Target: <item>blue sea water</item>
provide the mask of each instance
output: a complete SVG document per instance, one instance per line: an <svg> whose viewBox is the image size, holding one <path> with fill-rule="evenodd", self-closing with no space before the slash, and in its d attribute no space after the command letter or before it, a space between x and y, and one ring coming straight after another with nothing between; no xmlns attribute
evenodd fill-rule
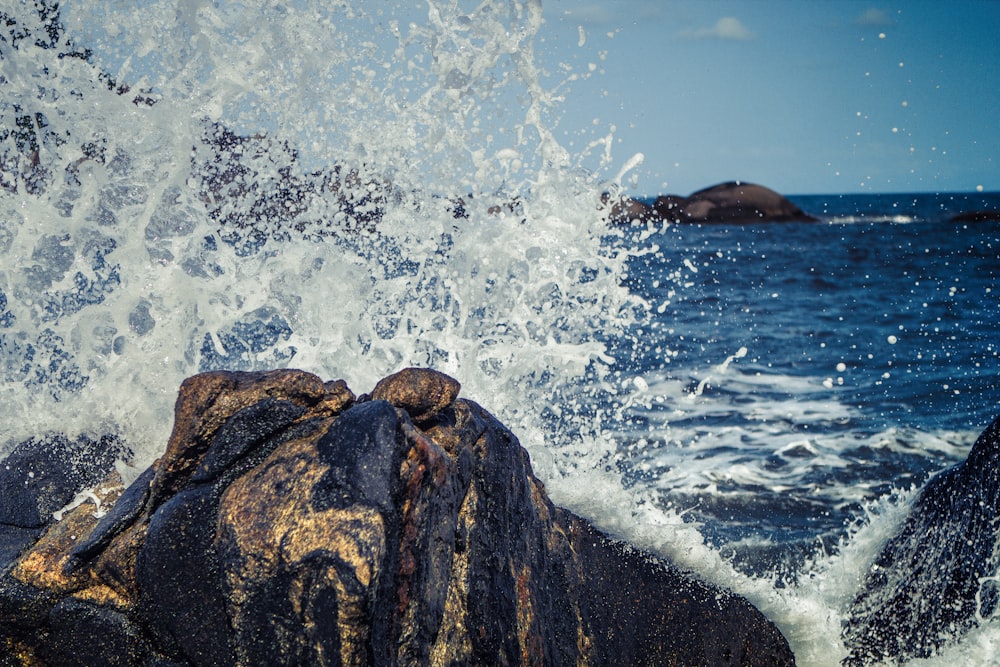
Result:
<svg viewBox="0 0 1000 667"><path fill-rule="evenodd" d="M645 402L633 408L620 440L633 483L656 488L664 502L705 523L705 533L717 546L727 545L758 569L785 565L842 537L867 500L922 483L928 475L963 458L976 435L1000 413L1000 222L952 222L951 217L964 211L999 210L998 193L925 193L900 195L847 194L791 197L820 222L737 225L671 225L633 241L656 251L636 257L629 265L628 286L653 305L656 315L636 331L637 345L618 351L622 372L640 374Z"/></svg>

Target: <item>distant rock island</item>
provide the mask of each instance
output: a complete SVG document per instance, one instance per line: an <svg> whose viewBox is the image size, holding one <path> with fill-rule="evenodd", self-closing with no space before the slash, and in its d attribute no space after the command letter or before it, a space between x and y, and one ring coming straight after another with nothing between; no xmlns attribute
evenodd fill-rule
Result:
<svg viewBox="0 0 1000 667"><path fill-rule="evenodd" d="M782 195L767 187L742 181L730 181L699 190L686 197L670 194L658 196L651 205L625 195L612 203L610 195L604 197L605 205L611 204L608 214L609 223L628 224L634 222L651 222L741 224L763 222L779 222L798 221L813 222L818 221Z"/></svg>

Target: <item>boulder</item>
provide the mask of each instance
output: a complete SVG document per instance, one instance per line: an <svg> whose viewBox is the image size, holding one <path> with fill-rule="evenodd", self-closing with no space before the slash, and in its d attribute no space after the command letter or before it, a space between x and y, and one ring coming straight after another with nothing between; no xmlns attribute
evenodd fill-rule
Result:
<svg viewBox="0 0 1000 667"><path fill-rule="evenodd" d="M782 195L766 187L744 182L735 181L716 185L696 192L687 197L680 209L677 222L723 223L781 222L790 221L817 221L814 217L810 216Z"/></svg>
<svg viewBox="0 0 1000 667"><path fill-rule="evenodd" d="M896 664L915 658L928 657L945 644L954 641L999 610L1000 590L996 577L999 563L997 518L1000 514L1000 417L979 436L966 461L935 476L918 495L899 533L889 540L872 565L847 616L842 637L850 651L843 664L854 666L888 663Z"/></svg>
<svg viewBox="0 0 1000 667"><path fill-rule="evenodd" d="M792 665L793 658L780 632L745 600L606 536L580 518L552 504L515 436L478 404L458 397L459 383L434 371L409 369L379 382L370 395L355 396L342 381L328 382L298 370L257 373L211 372L184 381L176 404L174 428L164 455L126 490L113 471L90 491L114 508L99 520L91 503L68 510L60 521L50 521L0 565L0 649L14 664L205 665L585 664L594 665Z"/></svg>

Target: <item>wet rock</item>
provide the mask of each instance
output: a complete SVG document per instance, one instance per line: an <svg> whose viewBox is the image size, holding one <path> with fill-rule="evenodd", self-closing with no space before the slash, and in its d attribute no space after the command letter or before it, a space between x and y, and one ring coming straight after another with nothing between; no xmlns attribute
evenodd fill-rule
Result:
<svg viewBox="0 0 1000 667"><path fill-rule="evenodd" d="M442 373L427 369L408 368L378 381L371 395L372 400L383 400L398 408L405 410L415 422L420 423L433 417L452 404L461 389L458 381Z"/></svg>
<svg viewBox="0 0 1000 667"><path fill-rule="evenodd" d="M379 382L369 397L357 400L343 382L325 382L300 370L265 373L208 373L186 380L179 393L173 431L165 455L128 489L108 494L122 499L100 523L85 507L70 510L61 521L40 527L41 536L11 557L0 578L0 647L28 662L113 664L238 665L542 664L641 665L698 664L782 665L794 663L787 644L776 628L746 601L612 539L550 502L514 435L476 403L458 398L459 382L432 370L408 369Z"/></svg>
<svg viewBox="0 0 1000 667"><path fill-rule="evenodd" d="M36 654L43 665L100 665L104 667L128 667L145 662L151 655L141 639L141 632L125 613L104 605L100 605L68 597L55 604L49 615L50 632L45 641L38 644Z"/></svg>
<svg viewBox="0 0 1000 667"><path fill-rule="evenodd" d="M994 210L974 210L972 211L964 211L953 216L948 220L951 222L979 222L1000 221L1000 211Z"/></svg>
<svg viewBox="0 0 1000 667"><path fill-rule="evenodd" d="M872 565L848 615L842 635L851 652L843 664L856 666L928 657L945 644L956 640L982 620L990 618L1000 607L1000 589L995 578L1000 561L997 549L997 518L1000 514L1000 419L995 420L978 438L966 461L934 477L919 494L899 533L890 539Z"/></svg>
<svg viewBox="0 0 1000 667"><path fill-rule="evenodd" d="M54 514L73 501L78 492L96 484L112 471L115 460L130 455L126 445L114 437L106 436L96 439L84 436L71 440L60 434L39 438L32 438L16 445L5 459L0 463L0 572L5 563L12 562L24 547L34 542L54 520Z"/></svg>

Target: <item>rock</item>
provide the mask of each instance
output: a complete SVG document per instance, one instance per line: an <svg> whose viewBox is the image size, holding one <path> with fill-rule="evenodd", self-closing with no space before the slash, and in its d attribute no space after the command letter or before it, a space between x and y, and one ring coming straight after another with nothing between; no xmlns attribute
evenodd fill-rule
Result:
<svg viewBox="0 0 1000 667"><path fill-rule="evenodd" d="M551 504L515 436L479 405L458 397L459 382L432 370L408 369L380 381L370 396L355 397L343 382L327 382L302 371L202 374L182 384L167 452L128 489L106 494L121 500L99 523L90 506L73 509L16 552L0 571L0 647L22 664L266 665L515 664L665 665L674 664L792 665L794 658L779 631L745 600L605 536L582 519Z"/></svg>
<svg viewBox="0 0 1000 667"><path fill-rule="evenodd" d="M396 407L405 410L415 422L420 423L433 417L452 404L457 397L460 389L458 381L442 373L425 369L407 368L378 382L371 394L372 400L384 400Z"/></svg>
<svg viewBox="0 0 1000 667"><path fill-rule="evenodd" d="M794 221L817 221L813 217L807 214L785 197L766 187L745 182L735 181L713 186L696 192L689 196L684 204L678 222L726 223L773 222Z"/></svg>
<svg viewBox="0 0 1000 667"><path fill-rule="evenodd" d="M622 223L656 221L673 222L744 224L748 223L797 221L812 222L818 220L806 213L785 197L766 187L745 182L735 181L712 186L696 192L687 197L676 195L660 195L650 207L637 200L624 197L612 208L608 218L610 222Z"/></svg>
<svg viewBox="0 0 1000 667"><path fill-rule="evenodd" d="M630 224L636 222L644 222L658 220L658 215L653 208L641 201L623 195L612 203L610 193L602 193L601 208L608 211L607 220L612 223L619 224Z"/></svg>
<svg viewBox="0 0 1000 667"><path fill-rule="evenodd" d="M951 222L977 222L1000 221L1000 211L994 210L976 210L974 211L966 211L953 216L948 220Z"/></svg>
<svg viewBox="0 0 1000 667"><path fill-rule="evenodd" d="M34 542L54 520L54 514L73 501L77 492L99 483L112 470L116 459L128 457L130 453L124 443L110 436L94 439L82 435L74 441L59 434L42 438L33 438L18 444L0 464L0 487L4 491L0 495L0 569L18 556L22 549Z"/></svg>
<svg viewBox="0 0 1000 667"><path fill-rule="evenodd" d="M687 198L676 195L661 195L654 200L653 209L664 221L673 222L681 222L684 218L684 208L688 202Z"/></svg>
<svg viewBox="0 0 1000 667"><path fill-rule="evenodd" d="M866 665L885 661L894 663L930 656L940 647L956 639L996 611L1000 602L1000 587L995 578L1000 559L996 546L998 537L997 518L1000 514L1000 418L987 428L974 445L966 461L934 477L920 493L899 533L887 542L868 573L848 615L842 638L851 651L844 665Z"/></svg>

